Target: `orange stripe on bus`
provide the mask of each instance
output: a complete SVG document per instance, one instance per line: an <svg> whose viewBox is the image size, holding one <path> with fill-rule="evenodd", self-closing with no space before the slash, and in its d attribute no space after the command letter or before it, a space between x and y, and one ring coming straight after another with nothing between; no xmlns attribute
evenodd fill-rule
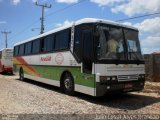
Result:
<svg viewBox="0 0 160 120"><path fill-rule="evenodd" d="M40 77L40 75L33 67L29 66L27 62L21 57L14 57L14 64L21 64L23 67L24 71L25 71L31 74L32 75L39 77Z"/></svg>

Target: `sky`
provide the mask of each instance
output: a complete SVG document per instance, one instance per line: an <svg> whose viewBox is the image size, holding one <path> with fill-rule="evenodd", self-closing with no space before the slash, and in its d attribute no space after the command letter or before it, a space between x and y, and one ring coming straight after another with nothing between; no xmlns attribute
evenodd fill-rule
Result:
<svg viewBox="0 0 160 120"><path fill-rule="evenodd" d="M51 3L52 8L45 8L45 19L44 23L45 27L45 32L55 28L72 22L84 18L97 18L115 21L127 18L160 12L160 0L38 0L38 4L45 4L50 5ZM0 0L0 31L7 31L12 32L8 36L8 47L12 47L16 43L37 35L40 33L40 27L41 7L35 5L36 0ZM140 32L139 36L143 54L147 54L160 51L160 14L154 15L136 19L132 19L127 21L121 21L122 24L130 25L138 28ZM5 35L0 33L0 49L5 47Z"/></svg>

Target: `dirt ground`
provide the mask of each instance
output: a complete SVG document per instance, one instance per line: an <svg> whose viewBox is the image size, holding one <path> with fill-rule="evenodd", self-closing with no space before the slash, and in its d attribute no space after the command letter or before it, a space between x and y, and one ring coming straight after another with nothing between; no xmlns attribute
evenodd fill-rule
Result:
<svg viewBox="0 0 160 120"><path fill-rule="evenodd" d="M74 96L69 96L64 94L60 92L59 88L29 80L21 81L18 80L18 76L6 75L0 75L0 119L14 118L18 119L21 114L24 118L24 115L30 115L30 117L37 115L42 119L41 115L46 116L44 119L48 119L48 117L53 117L54 114L54 119L61 119L58 117L62 117L66 119L65 115L70 115L67 119L71 119L70 117L74 117L74 119L77 119L84 118L85 115L89 119L109 119L113 118L116 119L117 117L122 118L122 116L115 116L118 115L132 115L131 117L135 119L145 119L151 118L156 120L160 119L160 83L150 82L146 82L144 90L140 92L136 92L120 95L114 95L109 94L105 96L97 98L82 94L78 93ZM80 118L77 117L81 116ZM128 120L127 118L124 119ZM111 116L108 115L113 115Z"/></svg>

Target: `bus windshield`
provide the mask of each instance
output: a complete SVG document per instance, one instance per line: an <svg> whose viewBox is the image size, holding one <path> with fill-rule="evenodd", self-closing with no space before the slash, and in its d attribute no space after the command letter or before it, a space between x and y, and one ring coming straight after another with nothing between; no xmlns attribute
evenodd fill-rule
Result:
<svg viewBox="0 0 160 120"><path fill-rule="evenodd" d="M98 59L100 60L104 59L121 60L141 60L142 58L139 41L138 36L138 32L133 30L123 29L125 28L110 26L112 27L106 26L98 26L97 30L98 30L99 35L98 50Z"/></svg>
<svg viewBox="0 0 160 120"><path fill-rule="evenodd" d="M137 31L129 30L124 29L124 34L127 45L127 49L128 55L127 55L129 60L142 60L143 59L141 53L140 45L138 36L138 32Z"/></svg>

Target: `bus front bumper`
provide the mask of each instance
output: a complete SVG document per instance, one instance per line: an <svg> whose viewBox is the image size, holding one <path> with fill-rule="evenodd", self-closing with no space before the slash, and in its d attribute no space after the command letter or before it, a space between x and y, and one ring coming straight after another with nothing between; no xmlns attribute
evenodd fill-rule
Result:
<svg viewBox="0 0 160 120"><path fill-rule="evenodd" d="M133 81L121 82L111 83L109 84L97 82L96 85L96 96L103 96L107 93L109 92L118 93L130 92L139 91L143 90L144 88L145 81L143 80L136 80L138 81Z"/></svg>
<svg viewBox="0 0 160 120"><path fill-rule="evenodd" d="M3 70L4 73L12 73L13 71L12 67L4 67Z"/></svg>

